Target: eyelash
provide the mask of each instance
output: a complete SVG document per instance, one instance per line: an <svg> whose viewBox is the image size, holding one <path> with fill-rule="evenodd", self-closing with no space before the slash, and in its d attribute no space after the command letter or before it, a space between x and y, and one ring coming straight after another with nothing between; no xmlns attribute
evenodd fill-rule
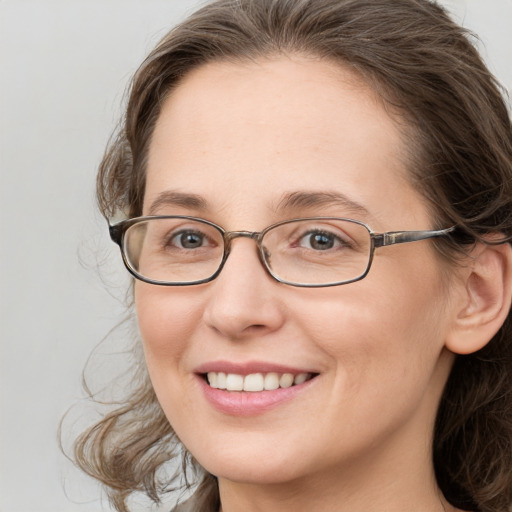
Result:
<svg viewBox="0 0 512 512"><path fill-rule="evenodd" d="M183 241L179 238L181 237L189 235L195 236L201 239L201 245L193 248L200 248L205 247L204 242L209 240L209 238L206 234L196 230L186 229L178 231L174 231L166 236L163 244L165 248L176 248L182 250L188 250L192 249L183 246ZM180 240L177 242L176 240Z"/></svg>
<svg viewBox="0 0 512 512"><path fill-rule="evenodd" d="M309 243L311 246L311 237L316 236L324 236L330 239L333 238L333 246L323 250L335 249L342 247L346 247L350 248L352 245L347 238L345 239L338 235L330 231L319 229L310 229L305 233L301 234L293 245L297 247L304 247L300 244L306 237L310 237L309 239ZM306 248L315 250L315 247L310 247ZM322 248L317 250L322 251Z"/></svg>

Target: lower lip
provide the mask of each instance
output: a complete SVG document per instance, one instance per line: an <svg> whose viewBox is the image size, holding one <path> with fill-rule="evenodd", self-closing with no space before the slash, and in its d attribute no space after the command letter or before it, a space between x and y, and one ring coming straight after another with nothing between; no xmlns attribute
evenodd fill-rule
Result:
<svg viewBox="0 0 512 512"><path fill-rule="evenodd" d="M236 416L250 416L262 414L297 397L313 383L317 377L315 377L301 384L292 386L288 388L279 388L275 390L256 392L230 391L222 390L210 387L202 376L198 376L202 390L208 402L217 410L225 414Z"/></svg>

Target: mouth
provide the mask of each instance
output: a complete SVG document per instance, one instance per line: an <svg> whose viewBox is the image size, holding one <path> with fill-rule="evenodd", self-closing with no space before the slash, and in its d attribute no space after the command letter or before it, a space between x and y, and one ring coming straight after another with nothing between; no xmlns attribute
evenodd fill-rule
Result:
<svg viewBox="0 0 512 512"><path fill-rule="evenodd" d="M293 367L289 366L260 361L251 361L243 363L236 363L228 361L216 361L203 364L196 369L196 374L206 399L215 409L225 415L234 416L258 416L287 403L296 400L313 387L321 374L310 368Z"/></svg>
<svg viewBox="0 0 512 512"><path fill-rule="evenodd" d="M311 373L280 373L276 372L260 373L253 373L245 375L233 373L217 372L212 371L201 375L210 388L229 391L237 391L254 392L271 391L279 389L284 389L303 384L308 381L312 380L317 374Z"/></svg>

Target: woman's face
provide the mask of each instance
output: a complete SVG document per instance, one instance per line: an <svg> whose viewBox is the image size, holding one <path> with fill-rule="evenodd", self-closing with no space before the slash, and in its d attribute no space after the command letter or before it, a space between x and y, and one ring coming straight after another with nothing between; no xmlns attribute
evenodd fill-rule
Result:
<svg viewBox="0 0 512 512"><path fill-rule="evenodd" d="M360 282L327 288L299 288L277 283L260 264L253 239L237 238L221 275L208 284L170 288L137 282L135 289L136 306L149 372L163 410L182 442L205 468L222 479L256 483L272 483L369 471L393 472L397 468L411 468L430 457L429 444L437 404L450 368L451 357L444 349L445 335L450 327L451 309L442 263L428 241L377 249L370 274ZM374 231L417 230L432 228L423 199L407 180L405 143L394 121L373 93L349 71L332 63L297 57L284 57L248 63L211 63L190 73L165 102L150 145L144 214L190 215L210 220L229 230L257 231L284 219L314 216L352 217L370 225ZM269 375L270 388L285 374L306 374L308 381L291 387L257 392L212 389L205 379L206 372L233 374L226 379L235 387L248 373L257 382Z"/></svg>

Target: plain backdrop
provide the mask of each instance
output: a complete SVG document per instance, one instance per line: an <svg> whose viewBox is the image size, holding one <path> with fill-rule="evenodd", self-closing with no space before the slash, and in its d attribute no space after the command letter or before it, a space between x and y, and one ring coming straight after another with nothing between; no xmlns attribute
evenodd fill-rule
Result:
<svg viewBox="0 0 512 512"><path fill-rule="evenodd" d="M96 213L93 193L95 171L107 140L116 123L126 83L142 59L168 28L194 10L196 0L0 0L0 367L0 512L97 512L110 510L97 485L79 473L58 449L57 434L58 423L66 410L84 398L80 375L91 351L120 319L124 310L122 301L128 282L117 250L109 241L105 221ZM510 91L512 87L512 0L448 0L441 2L449 7L459 21L479 34L485 47L481 49L492 70ZM75 406L65 427L70 430L95 418L93 411L76 413ZM110 363L99 365L100 379L115 374L117 362L113 355ZM141 503L136 510L151 510Z"/></svg>

